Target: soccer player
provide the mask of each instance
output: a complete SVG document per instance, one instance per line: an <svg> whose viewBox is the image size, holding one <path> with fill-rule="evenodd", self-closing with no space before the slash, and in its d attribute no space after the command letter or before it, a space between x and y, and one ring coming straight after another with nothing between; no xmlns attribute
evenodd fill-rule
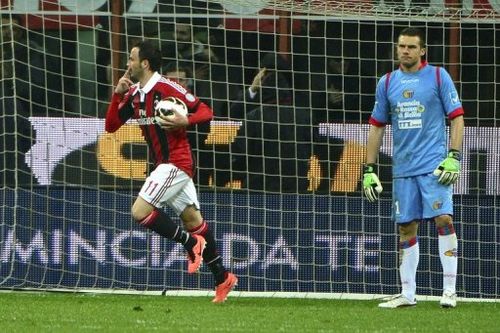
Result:
<svg viewBox="0 0 500 333"><path fill-rule="evenodd" d="M131 49L127 65L127 71L119 80L116 86L106 115L105 128L107 132L115 132L130 118L136 119L149 148L150 155L155 164L155 168L146 179L132 207L132 216L141 225L167 238L182 244L188 253L188 273L196 273L203 259L214 275L216 289L214 303L224 302L228 294L237 284L237 277L226 270L218 253L214 236L207 223L202 217L195 187L192 178L194 171L194 164L191 150L186 131L186 126L208 121L214 116L211 109L179 84L164 77L158 73L161 65L161 51L149 41L141 41ZM174 117L164 117L160 120L155 121L155 103L170 96L176 97L185 102L191 112L186 117L176 112ZM161 208L169 205L179 216L186 231L177 226Z"/></svg>
<svg viewBox="0 0 500 333"><path fill-rule="evenodd" d="M394 308L416 305L416 273L419 260L419 245L417 237L418 224L426 219L433 219L437 227L439 255L443 271L443 293L439 305L452 308L456 306L457 240L452 220L453 208L451 185L457 180L460 169L461 150L464 125L462 104L451 78L445 69L429 65L423 58L426 52L424 35L421 30L412 27L402 30L398 37L397 50L399 69L385 75L379 80L376 91L376 102L369 122L371 126L368 135L366 163L364 167L363 188L366 198L372 202L376 200L383 189L376 172L376 164L386 124L392 124L393 146L393 202L392 215L399 228L400 274L402 293L378 306L384 308ZM449 144L446 132L445 116L451 124Z"/></svg>

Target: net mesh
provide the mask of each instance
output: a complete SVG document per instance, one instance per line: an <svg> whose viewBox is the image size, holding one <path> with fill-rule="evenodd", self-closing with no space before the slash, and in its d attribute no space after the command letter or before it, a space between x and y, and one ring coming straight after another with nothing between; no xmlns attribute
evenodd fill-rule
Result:
<svg viewBox="0 0 500 333"><path fill-rule="evenodd" d="M125 70L130 47L145 37L160 45L163 57L162 73L180 80L215 111L214 121L191 129L190 136L199 166L194 180L200 191L201 212L213 228L225 265L240 277L238 291L310 293L390 294L399 292L397 231L390 217L391 141L387 134L380 158L384 194L378 204L368 204L361 196L359 180L366 147L367 121L373 106L377 78L395 68L394 42L400 29L410 25L425 28L428 48L427 60L450 71L463 101L466 124L461 178L454 189L456 229L460 244L458 290L460 297L498 299L500 284L500 210L498 166L500 162L499 95L499 10L495 2L409 1L127 1L75 2L75 6L50 2L2 2L1 76L0 189L0 287L7 288L115 289L140 291L214 289L208 268L195 277L187 275L183 248L135 225L130 216L130 206L144 180L148 168L147 149L136 123L129 122L114 134L104 132L104 119L113 86ZM420 295L441 295L442 277L434 225L423 222L419 234L421 253L417 284ZM268 79L252 101L245 95L262 67L267 69Z"/></svg>

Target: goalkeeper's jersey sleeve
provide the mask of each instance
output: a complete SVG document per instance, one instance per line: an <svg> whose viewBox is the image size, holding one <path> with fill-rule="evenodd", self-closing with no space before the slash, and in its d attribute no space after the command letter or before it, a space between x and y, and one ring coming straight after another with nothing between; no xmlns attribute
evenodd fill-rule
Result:
<svg viewBox="0 0 500 333"><path fill-rule="evenodd" d="M375 104L369 124L380 126L390 123L392 128L393 158L393 174L394 178L413 176L431 173L446 155L447 149L448 135L446 129L446 117L451 119L463 114L463 108L456 89L452 80L448 73L442 68L429 65L424 61L417 72L410 73L404 72L399 69L387 74L381 78L377 86Z"/></svg>

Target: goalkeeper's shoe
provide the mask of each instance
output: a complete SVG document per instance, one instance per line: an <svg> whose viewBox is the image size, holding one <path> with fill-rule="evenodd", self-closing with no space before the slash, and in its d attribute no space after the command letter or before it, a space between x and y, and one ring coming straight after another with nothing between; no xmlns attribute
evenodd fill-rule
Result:
<svg viewBox="0 0 500 333"><path fill-rule="evenodd" d="M440 301L440 306L444 308L455 308L457 304L456 297L456 293L454 293L450 291L444 291Z"/></svg>
<svg viewBox="0 0 500 333"><path fill-rule="evenodd" d="M392 298L385 302L379 304L378 307L383 308L397 308L414 306L417 304L415 300L410 300L400 293L399 295L393 296Z"/></svg>
<svg viewBox="0 0 500 333"><path fill-rule="evenodd" d="M188 251L188 273L192 274L197 272L199 269L203 260L202 256L204 250L206 246L206 242L205 238L199 235L192 235L190 236L195 238L197 242L196 243L190 251Z"/></svg>
<svg viewBox="0 0 500 333"><path fill-rule="evenodd" d="M439 177L438 180L439 183L447 186L454 184L457 180L459 176L460 170L460 158L461 160L460 151L451 149L447 156L438 166L433 173L434 175Z"/></svg>
<svg viewBox="0 0 500 333"><path fill-rule="evenodd" d="M238 279L235 275L229 272L228 272L225 281L220 284L216 286L215 295L215 296L212 301L214 303L223 303L227 298L227 296L232 289L237 285Z"/></svg>

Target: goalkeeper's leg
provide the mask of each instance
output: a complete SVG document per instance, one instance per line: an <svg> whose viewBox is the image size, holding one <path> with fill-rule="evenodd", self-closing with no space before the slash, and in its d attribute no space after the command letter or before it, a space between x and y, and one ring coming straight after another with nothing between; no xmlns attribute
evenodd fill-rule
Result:
<svg viewBox="0 0 500 333"><path fill-rule="evenodd" d="M418 221L412 221L412 222L399 225L400 242L399 246L400 250L400 275L402 287L402 293L409 301L414 301L416 296L416 273L419 261L419 245L417 237Z"/></svg>
<svg viewBox="0 0 500 333"><path fill-rule="evenodd" d="M456 307L456 280L458 261L457 253L458 249L458 242L451 216L449 215L440 215L435 218L435 222L438 230L438 244L440 260L442 265L443 273L443 296L441 300L441 305L445 307Z"/></svg>

